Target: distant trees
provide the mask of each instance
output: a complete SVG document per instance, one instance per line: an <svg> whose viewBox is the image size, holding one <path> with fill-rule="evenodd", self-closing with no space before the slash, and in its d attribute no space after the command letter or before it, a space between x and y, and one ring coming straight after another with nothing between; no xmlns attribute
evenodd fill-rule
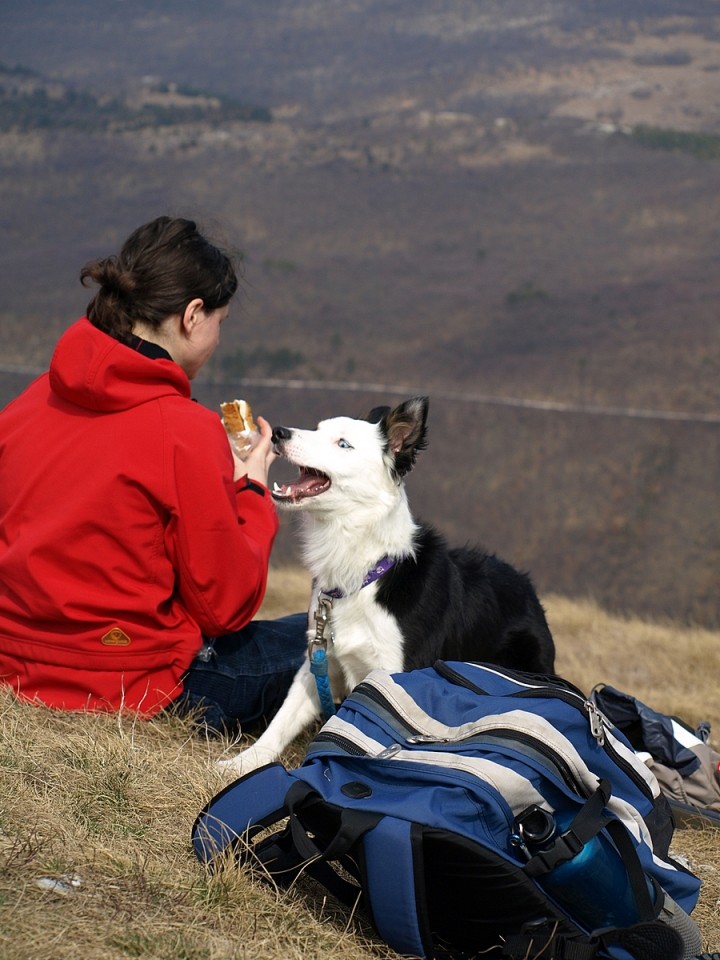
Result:
<svg viewBox="0 0 720 960"><path fill-rule="evenodd" d="M250 375L279 376L287 373L305 363L305 357L303 353L287 347L279 347L272 350L261 346L250 350L240 349L225 354L220 361L221 368L223 373L235 377L242 377Z"/></svg>
<svg viewBox="0 0 720 960"><path fill-rule="evenodd" d="M701 159L715 160L720 159L720 135L703 132L684 131L647 125L638 125L631 128L630 137L640 145L650 148L685 152L693 155Z"/></svg>
<svg viewBox="0 0 720 960"><path fill-rule="evenodd" d="M132 101L128 99L100 97L46 79L34 72L21 67L8 68L0 63L0 131L46 129L106 130L110 127L129 129L174 125L180 123L209 121L214 122L272 122L272 114L268 108L243 102L233 98L169 84L158 83L149 92L149 96Z"/></svg>
<svg viewBox="0 0 720 960"><path fill-rule="evenodd" d="M509 305L530 301L547 300L549 297L548 293L535 285L533 281L526 281L510 292L506 296L506 303Z"/></svg>
<svg viewBox="0 0 720 960"><path fill-rule="evenodd" d="M95 98L88 94L67 89L58 95L42 85L28 92L18 91L7 92L0 97L0 130L5 131L12 130L27 131L35 129L52 129L73 127L79 129L97 128L106 126L118 111L108 106L99 104Z"/></svg>

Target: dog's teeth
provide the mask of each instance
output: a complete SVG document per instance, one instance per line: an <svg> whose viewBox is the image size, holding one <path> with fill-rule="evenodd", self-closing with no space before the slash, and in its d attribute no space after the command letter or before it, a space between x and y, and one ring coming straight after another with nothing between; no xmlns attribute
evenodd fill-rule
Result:
<svg viewBox="0 0 720 960"><path fill-rule="evenodd" d="M280 494L282 493L282 489L279 484L275 481L274 480L273 489L273 493L276 494Z"/></svg>

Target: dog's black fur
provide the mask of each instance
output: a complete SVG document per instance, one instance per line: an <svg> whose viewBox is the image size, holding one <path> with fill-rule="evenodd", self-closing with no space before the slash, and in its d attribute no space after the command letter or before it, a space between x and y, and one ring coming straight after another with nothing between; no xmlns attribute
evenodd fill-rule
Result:
<svg viewBox="0 0 720 960"><path fill-rule="evenodd" d="M443 538L428 525L422 524L416 538L416 559L399 560L380 580L376 600L398 621L404 640L404 669L409 670L430 665L437 659L484 661L522 671L551 675L554 669L555 648L544 611L529 577L494 555L469 547L449 549Z"/></svg>

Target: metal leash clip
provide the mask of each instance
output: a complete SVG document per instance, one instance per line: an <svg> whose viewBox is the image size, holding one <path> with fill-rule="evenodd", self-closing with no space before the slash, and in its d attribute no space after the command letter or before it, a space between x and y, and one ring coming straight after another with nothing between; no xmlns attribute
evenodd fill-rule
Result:
<svg viewBox="0 0 720 960"><path fill-rule="evenodd" d="M326 649L328 644L328 640L325 636L325 632L330 622L333 602L331 598L320 595L318 599L318 607L314 613L314 617L316 624L316 628L315 637L309 642L308 651L311 656L313 647L321 646ZM332 642L332 633L330 636L330 642Z"/></svg>

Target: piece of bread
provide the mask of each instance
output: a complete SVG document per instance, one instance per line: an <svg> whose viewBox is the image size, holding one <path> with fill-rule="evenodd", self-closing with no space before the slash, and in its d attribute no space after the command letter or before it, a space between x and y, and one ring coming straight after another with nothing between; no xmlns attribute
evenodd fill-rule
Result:
<svg viewBox="0 0 720 960"><path fill-rule="evenodd" d="M220 406L222 421L236 455L244 461L253 447L253 436L259 432L257 426L254 421L250 404L243 400L236 399L232 401L221 403Z"/></svg>
<svg viewBox="0 0 720 960"><path fill-rule="evenodd" d="M236 399L232 401L221 403L220 407L223 423L228 434L233 435L246 432L257 432L257 427L254 421L251 407L249 403L244 400Z"/></svg>

